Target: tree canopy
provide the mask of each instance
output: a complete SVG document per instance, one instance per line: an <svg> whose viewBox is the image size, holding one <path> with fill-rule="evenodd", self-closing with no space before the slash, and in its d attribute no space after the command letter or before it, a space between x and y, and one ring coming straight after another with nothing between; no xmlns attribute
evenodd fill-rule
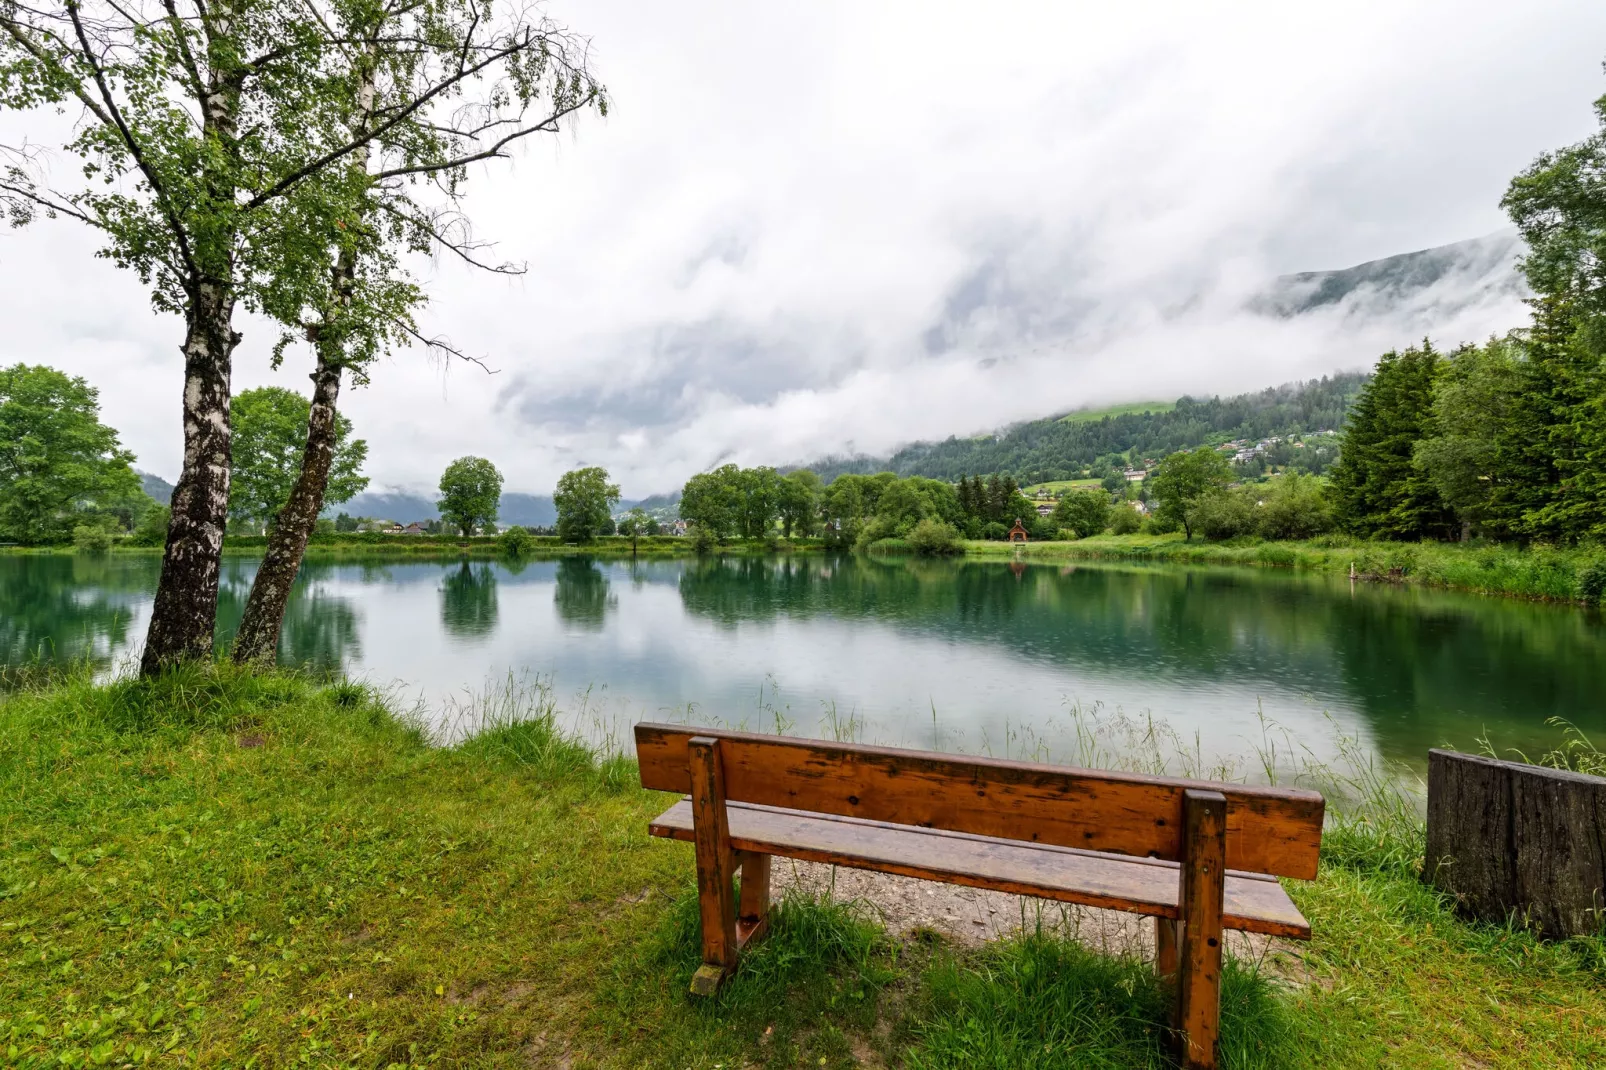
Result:
<svg viewBox="0 0 1606 1070"><path fill-rule="evenodd" d="M620 488L609 481L608 471L600 467L587 467L565 473L559 480L553 497L557 512L557 535L566 542L585 542L612 530L611 510L620 498Z"/></svg>
<svg viewBox="0 0 1606 1070"><path fill-rule="evenodd" d="M0 538L29 544L64 540L86 516L145 500L138 476L132 470L133 455L121 447L116 431L100 422L98 392L82 378L71 377L50 367L18 364L0 370Z"/></svg>
<svg viewBox="0 0 1606 1070"><path fill-rule="evenodd" d="M1190 451L1171 454L1162 460L1150 481L1151 492L1160 500L1156 515L1171 524L1183 527L1186 538L1191 539L1193 530L1192 509L1202 498L1225 490L1233 477L1228 459L1215 449L1207 446Z"/></svg>
<svg viewBox="0 0 1606 1070"><path fill-rule="evenodd" d="M308 431L309 399L281 387L264 387L242 392L231 400L230 410L234 433L229 511L231 519L271 526L289 497L300 474ZM368 453L366 441L352 438L352 422L343 415L335 416L335 445L324 502L333 506L347 501L367 487L369 480L360 471Z"/></svg>
<svg viewBox="0 0 1606 1070"><path fill-rule="evenodd" d="M476 530L496 521L504 477L489 460L474 456L466 456L454 460L445 470L439 482L440 498L437 505L444 522L459 530L464 537L472 536Z"/></svg>

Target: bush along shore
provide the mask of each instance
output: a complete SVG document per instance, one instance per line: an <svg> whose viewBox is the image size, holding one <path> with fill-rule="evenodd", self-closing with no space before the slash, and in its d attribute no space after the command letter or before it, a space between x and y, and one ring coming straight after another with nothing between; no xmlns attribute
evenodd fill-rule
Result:
<svg viewBox="0 0 1606 1070"><path fill-rule="evenodd" d="M693 1001L685 992L698 958L690 845L649 839L644 826L666 800L638 788L632 761L601 756L560 732L551 706L501 703L472 724L478 731L448 747L359 684L200 665L152 680L100 684L73 671L44 682L13 679L0 700L0 1062L7 1066L410 1066L1051 1068L1171 1066L1166 992L1137 953L1099 954L1029 916L1021 935L976 949L883 929L865 905L791 897L777 910L775 928L714 1002ZM1467 924L1418 879L1423 840L1413 807L1374 791L1372 804L1330 819L1318 881L1289 887L1316 934L1293 954L1231 958L1225 978L1223 1064L1228 1067L1573 1067L1606 1064L1606 941L1541 942L1517 925Z"/></svg>
<svg viewBox="0 0 1606 1070"><path fill-rule="evenodd" d="M1186 541L1180 534L1166 535L1105 535L1074 541L1015 544L967 542L964 549L967 556L994 557L1018 554L1029 559L1081 559L1143 561L1175 564L1273 567L1356 576L1356 580L1416 584L1488 594L1598 605L1606 595L1606 549L1586 547L1575 549L1529 548L1490 545L1375 541L1332 536L1303 541L1234 540L1227 542Z"/></svg>

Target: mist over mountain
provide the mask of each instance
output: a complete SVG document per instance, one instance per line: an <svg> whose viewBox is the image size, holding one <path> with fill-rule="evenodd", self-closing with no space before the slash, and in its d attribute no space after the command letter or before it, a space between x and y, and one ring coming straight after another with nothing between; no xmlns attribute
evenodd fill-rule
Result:
<svg viewBox="0 0 1606 1070"><path fill-rule="evenodd" d="M947 440L910 442L888 454L830 455L787 467L808 467L828 480L839 474L886 472L951 479L970 473L1011 472L1024 479L1056 479L1106 453L1137 449L1162 453L1199 444L1210 434L1266 435L1334 429L1380 351L1357 352L1354 366L1318 380L1298 381L1226 398L1194 394L1155 407L1155 412L1116 412L1086 420L1087 410L1058 413L996 429L957 428ZM1438 247L1406 253L1335 270L1302 272L1278 277L1243 302L1249 317L1323 330L1350 325L1366 329L1388 322L1397 334L1392 345L1405 346L1428 336L1446 345L1478 339L1464 336L1466 323L1488 321L1491 310L1517 306L1529 293L1518 266L1526 248L1514 229ZM1141 382L1123 402L1145 401Z"/></svg>
<svg viewBox="0 0 1606 1070"><path fill-rule="evenodd" d="M1514 296L1527 297L1528 289L1518 267L1526 248L1515 228L1444 246L1392 256L1337 270L1304 272L1278 277L1264 293L1255 296L1248 304L1252 311L1288 319L1317 310L1335 307L1358 314L1395 315L1408 311L1447 318L1464 310Z"/></svg>

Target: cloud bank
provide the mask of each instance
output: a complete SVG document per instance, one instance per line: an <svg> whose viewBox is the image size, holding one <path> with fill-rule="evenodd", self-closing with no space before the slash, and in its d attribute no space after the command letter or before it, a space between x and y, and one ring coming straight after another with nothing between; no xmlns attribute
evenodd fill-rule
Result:
<svg viewBox="0 0 1606 1070"><path fill-rule="evenodd" d="M612 116L473 178L471 205L479 232L530 270L517 280L477 276L451 263L419 265L435 296L423 322L499 370L493 377L400 351L346 405L370 449L375 486L427 489L450 458L470 452L493 458L513 489L547 494L559 473L577 464L606 464L632 497L668 489L716 462L779 463L978 431L1083 405L1246 389L1355 366L1427 334L1449 344L1519 325L1524 311L1510 281L1511 240L1496 235L1425 287L1357 286L1341 300L1289 314L1266 303L1289 292L1276 276L1347 265L1499 231L1504 183L1539 152L1588 134L1606 40L1606 10L1547 0L1516 9L1493 3L1208 6L1160 3L1108 10L1061 4L825 4L794 8L736 3L554 2L551 11L593 37L599 66L617 102ZM10 235L0 247L0 308L11 328L0 359L44 361L91 378L141 466L172 477L178 468L179 324L152 316L135 281L91 256L93 240L60 221ZM272 329L247 322L235 383L304 386L305 354L275 374L265 367Z"/></svg>

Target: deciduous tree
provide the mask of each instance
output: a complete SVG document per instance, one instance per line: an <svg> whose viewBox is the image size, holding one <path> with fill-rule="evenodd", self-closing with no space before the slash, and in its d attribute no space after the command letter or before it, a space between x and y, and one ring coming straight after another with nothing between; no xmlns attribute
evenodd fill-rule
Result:
<svg viewBox="0 0 1606 1070"><path fill-rule="evenodd" d="M133 455L121 447L116 431L99 421L98 392L82 378L72 377L48 367L18 364L0 370L0 538L27 544L67 539L87 511L107 510L124 501L145 497L132 467Z"/></svg>
<svg viewBox="0 0 1606 1070"><path fill-rule="evenodd" d="M439 482L440 497L437 507L444 521L457 529L465 537L472 536L477 528L495 521L498 513L503 477L489 460L473 456L465 456L454 461L446 468Z"/></svg>
<svg viewBox="0 0 1606 1070"><path fill-rule="evenodd" d="M1156 512L1163 520L1183 527L1186 538L1191 540L1192 528L1189 513L1201 498L1208 494L1223 491L1231 481L1231 465L1220 452L1210 447L1201 447L1190 452L1173 453L1162 460L1151 481L1151 488L1160 503Z"/></svg>
<svg viewBox="0 0 1606 1070"><path fill-rule="evenodd" d="M263 387L239 393L230 401L233 436L230 519L260 523L273 530L302 473L311 404L307 398L281 387ZM367 487L368 479L360 473L368 451L366 441L353 439L350 419L337 414L334 421L332 456L327 468L327 486L321 500L328 505L344 503Z"/></svg>
<svg viewBox="0 0 1606 1070"><path fill-rule="evenodd" d="M620 498L620 487L610 482L607 471L599 467L587 467L566 473L559 479L554 495L557 512L557 534L566 542L586 542L606 532L611 524L611 510Z"/></svg>

